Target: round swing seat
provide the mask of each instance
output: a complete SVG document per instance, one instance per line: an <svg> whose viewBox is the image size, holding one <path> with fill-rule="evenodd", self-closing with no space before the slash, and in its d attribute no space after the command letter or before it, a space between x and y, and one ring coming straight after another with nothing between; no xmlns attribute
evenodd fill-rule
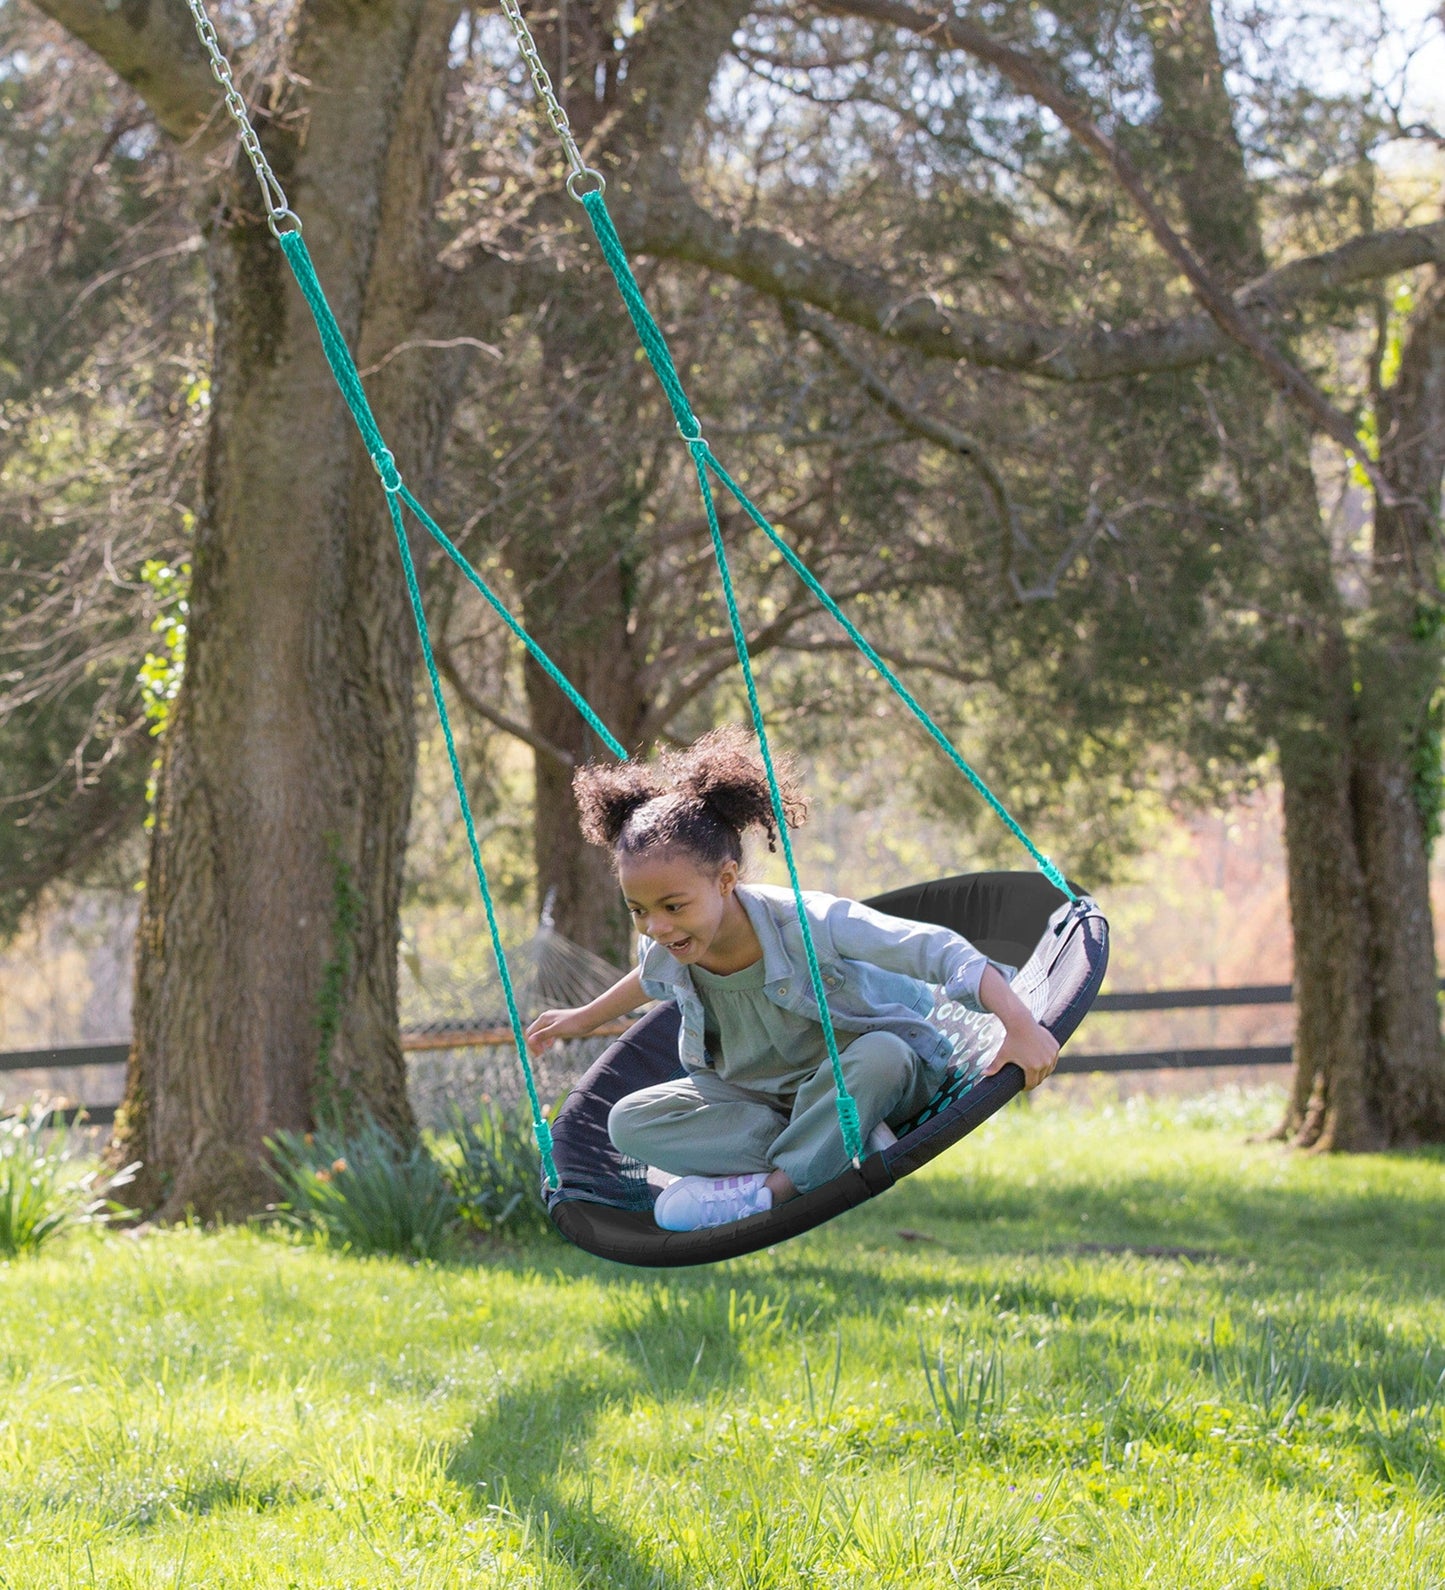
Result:
<svg viewBox="0 0 1445 1590"><path fill-rule="evenodd" d="M997 1075L971 1080L969 1072L954 1073L921 1114L898 1130L898 1140L825 1184L771 1210L733 1223L685 1232L667 1232L656 1225L651 1210L660 1186L643 1166L616 1151L606 1130L609 1111L626 1094L683 1076L678 1054L676 1006L663 1004L649 1012L603 1053L568 1096L551 1128L560 1185L544 1191L551 1220L568 1241L599 1257L637 1266L668 1267L709 1263L753 1252L804 1232L879 1194L973 1131L1023 1089L1024 1077L1018 1066L1006 1065ZM994 960L1021 968L1013 986L1062 1046L1077 1028L1097 994L1108 962L1108 927L1094 900L1082 894L1073 904L1039 873L993 872L955 876L896 890L865 902L888 914L951 928Z"/></svg>

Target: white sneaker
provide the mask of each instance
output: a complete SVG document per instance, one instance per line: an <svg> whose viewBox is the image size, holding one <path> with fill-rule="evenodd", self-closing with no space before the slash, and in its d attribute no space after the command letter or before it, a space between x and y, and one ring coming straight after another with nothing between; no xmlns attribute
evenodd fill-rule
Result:
<svg viewBox="0 0 1445 1590"><path fill-rule="evenodd" d="M772 1209L772 1193L765 1185L766 1173L750 1173L729 1177L683 1176L660 1193L653 1207L657 1225L665 1230L686 1231L731 1222Z"/></svg>

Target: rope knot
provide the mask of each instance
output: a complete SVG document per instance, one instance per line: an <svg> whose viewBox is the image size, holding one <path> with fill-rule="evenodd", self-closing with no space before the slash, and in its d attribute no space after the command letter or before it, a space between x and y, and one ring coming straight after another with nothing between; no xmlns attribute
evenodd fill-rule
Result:
<svg viewBox="0 0 1445 1590"><path fill-rule="evenodd" d="M861 1126L855 1101L840 1081L835 1098L835 1103L846 1151L855 1165L861 1157L863 1148Z"/></svg>
<svg viewBox="0 0 1445 1590"><path fill-rule="evenodd" d="M396 466L394 456L388 448L382 447L379 451L371 454L371 460L385 491L390 495L401 491L402 479Z"/></svg>

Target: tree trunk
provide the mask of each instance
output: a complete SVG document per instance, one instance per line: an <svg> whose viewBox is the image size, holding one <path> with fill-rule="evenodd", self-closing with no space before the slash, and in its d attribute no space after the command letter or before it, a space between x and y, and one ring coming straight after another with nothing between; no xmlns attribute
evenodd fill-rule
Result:
<svg viewBox="0 0 1445 1590"><path fill-rule="evenodd" d="M1359 684L1354 736L1356 825L1366 878L1366 902L1371 930L1373 1064L1367 1075L1372 1111L1384 1142L1445 1141L1445 1056L1442 1052L1433 923L1428 876L1430 846L1439 825L1441 782L1439 728L1442 622L1438 553L1442 471L1445 467L1445 291L1435 284L1409 325L1396 382L1377 394L1381 469L1396 499L1375 504L1370 612L1357 649Z"/></svg>
<svg viewBox="0 0 1445 1590"><path fill-rule="evenodd" d="M1241 476L1255 497L1274 506L1261 517L1269 543L1260 552L1274 572L1275 609L1305 601L1306 620L1277 624L1262 653L1258 707L1278 747L1283 785L1298 1024L1290 1104L1280 1133L1306 1147L1359 1150L1441 1133L1444 1120L1426 836L1413 795L1422 731L1438 677L1439 632L1412 639L1411 618L1379 561L1380 542L1410 541L1410 561L1430 558L1430 535L1398 530L1391 509L1376 507L1377 566L1370 637L1352 648L1311 479L1308 436L1295 425L1270 426L1272 399L1261 376L1245 373L1234 406L1240 438L1279 436L1278 450L1241 445ZM1209 0L1178 0L1152 13L1156 79L1171 176L1191 241L1211 267L1233 285L1260 274L1266 262L1257 211L1231 115ZM1404 468L1385 447L1381 468L1398 478ZM1419 435L1420 415L1393 431ZM1438 519L1439 454L1433 485ZM1405 560L1396 545L1391 567Z"/></svg>
<svg viewBox="0 0 1445 1590"><path fill-rule="evenodd" d="M1362 1141L1379 1131L1367 1113L1366 1060L1371 1051L1371 1005L1367 963L1369 928L1364 906L1365 883L1356 843L1347 725L1327 715L1342 699L1337 683L1319 691L1326 713L1313 732L1298 729L1278 737L1293 948L1297 1019L1290 1101L1280 1133L1303 1145L1329 1148ZM1342 636L1321 661L1349 671Z"/></svg>
<svg viewBox="0 0 1445 1590"><path fill-rule="evenodd" d="M241 1215L267 1200L263 1142L268 1133L369 1112L399 1135L413 1131L396 1022L396 945L403 855L414 760L414 635L382 492L328 371L308 311L254 205L214 223L209 240L216 323L211 434L196 541L187 672L167 739L137 955L134 1043L113 1152L143 1161L137 1198L162 1214ZM302 11L291 65L305 102L266 130L266 147L296 210L337 317L362 364L396 343L419 312L434 266L426 251L451 10L445 6L405 0L335 16L321 7ZM433 470L448 417L445 371L398 359L372 385L373 404L403 473L420 482Z"/></svg>
<svg viewBox="0 0 1445 1590"><path fill-rule="evenodd" d="M526 529L514 541L513 570L521 586L527 625L619 740L633 752L646 709L640 682L641 662L633 634L638 530L640 460L634 439L642 391L628 325L600 272L555 295L542 328L545 404L552 428L544 478ZM631 963L632 932L608 855L582 840L571 785L572 769L590 757L608 755L561 692L529 660L525 678L531 724L571 759L570 765L540 751L536 755L534 834L539 900L551 898L557 927L569 938L622 966Z"/></svg>
<svg viewBox="0 0 1445 1590"><path fill-rule="evenodd" d="M1414 746L1399 743L1365 748L1357 752L1353 790L1370 934L1371 1037L1365 1070L1366 1130L1336 1146L1359 1147L1445 1140L1445 1060L1442 1056L1432 913L1428 889L1428 855L1411 763Z"/></svg>

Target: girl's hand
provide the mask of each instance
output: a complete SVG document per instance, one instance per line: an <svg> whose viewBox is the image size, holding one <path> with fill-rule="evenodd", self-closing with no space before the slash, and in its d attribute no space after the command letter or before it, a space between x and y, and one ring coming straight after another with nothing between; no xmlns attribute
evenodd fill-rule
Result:
<svg viewBox="0 0 1445 1590"><path fill-rule="evenodd" d="M541 1012L528 1027L524 1035L529 1049L539 1053L554 1043L587 1036L595 1025L586 1007L572 1009L548 1010Z"/></svg>
<svg viewBox="0 0 1445 1590"><path fill-rule="evenodd" d="M984 1074L993 1076L1009 1063L1017 1064L1024 1073L1026 1091L1035 1088L1051 1074L1056 1067L1060 1046L1051 1033L1031 1017L1026 1024L1021 1022L1006 1026L1004 1042L999 1052Z"/></svg>

